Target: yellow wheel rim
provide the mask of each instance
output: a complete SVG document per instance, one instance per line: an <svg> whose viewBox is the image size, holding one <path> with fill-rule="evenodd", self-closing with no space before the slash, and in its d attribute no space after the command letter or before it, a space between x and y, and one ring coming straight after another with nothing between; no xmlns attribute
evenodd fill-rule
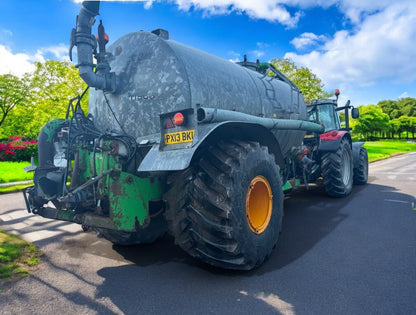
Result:
<svg viewBox="0 0 416 315"><path fill-rule="evenodd" d="M251 182L248 189L246 196L246 215L249 227L255 234L260 234L266 230L271 218L273 203L273 198L272 191L270 185L268 181L265 177L261 176L256 176Z"/></svg>

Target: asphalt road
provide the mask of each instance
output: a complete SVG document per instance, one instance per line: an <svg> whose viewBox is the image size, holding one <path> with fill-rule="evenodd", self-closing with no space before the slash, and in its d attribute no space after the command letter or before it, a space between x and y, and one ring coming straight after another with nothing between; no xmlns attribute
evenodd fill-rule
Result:
<svg viewBox="0 0 416 315"><path fill-rule="evenodd" d="M21 194L0 195L0 228L22 235L26 240L33 241L44 253L40 266L33 274L11 285L4 286L0 295L0 314L273 314L416 314L416 152L371 164L368 185L355 187L349 197L342 199L328 198L321 186L314 186L308 191L302 188L286 197L284 227L279 242L270 259L259 269L249 272L223 271L208 267L192 259L174 245L172 238L166 237L151 246L117 247L96 236L93 232L83 233L78 225L49 220L26 214Z"/></svg>

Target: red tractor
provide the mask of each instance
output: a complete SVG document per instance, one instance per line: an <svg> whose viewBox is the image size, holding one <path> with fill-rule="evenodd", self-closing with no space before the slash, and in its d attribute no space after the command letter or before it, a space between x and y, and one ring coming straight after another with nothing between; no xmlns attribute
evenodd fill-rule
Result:
<svg viewBox="0 0 416 315"><path fill-rule="evenodd" d="M299 178L299 171L301 171L301 176L306 184L314 181L321 175L328 195L335 197L342 197L348 195L351 191L353 184L361 185L366 183L368 178L368 159L367 150L362 146L364 142L353 142L350 134L349 119L349 109L351 109L351 116L355 119L359 117L359 110L350 105L349 99L344 107L337 107L339 90L335 90L336 99L323 99L313 100L311 104L307 106L310 121L320 124L324 127L324 133L320 134L312 133L308 133L304 139L304 145L305 149L298 155L297 159L301 162L297 173ZM345 114L345 127L341 127L341 124L338 112L343 110Z"/></svg>

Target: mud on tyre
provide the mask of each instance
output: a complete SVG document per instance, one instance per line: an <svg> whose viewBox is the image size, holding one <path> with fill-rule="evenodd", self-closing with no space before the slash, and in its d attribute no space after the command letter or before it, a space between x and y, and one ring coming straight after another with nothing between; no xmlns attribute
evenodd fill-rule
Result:
<svg viewBox="0 0 416 315"><path fill-rule="evenodd" d="M278 167L275 163L274 156L268 152L267 147L260 146L257 142L221 141L207 149L199 160L187 170L176 174L170 180L172 187L165 196L170 207L166 213L169 229L175 238L175 242L190 255L212 265L223 268L248 270L256 267L263 263L269 256L277 241L281 228L283 213L283 200L282 185Z"/></svg>

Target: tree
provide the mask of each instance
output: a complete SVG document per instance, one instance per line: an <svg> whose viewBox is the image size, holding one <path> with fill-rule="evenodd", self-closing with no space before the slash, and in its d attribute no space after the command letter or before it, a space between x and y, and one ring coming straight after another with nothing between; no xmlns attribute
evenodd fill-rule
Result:
<svg viewBox="0 0 416 315"><path fill-rule="evenodd" d="M324 85L320 79L306 67L302 67L298 68L290 59L281 58L279 59L272 59L270 62L275 68L281 72L291 80L302 92L304 98L308 103L313 99L325 98L331 95L323 90Z"/></svg>
<svg viewBox="0 0 416 315"><path fill-rule="evenodd" d="M413 141L415 139L416 127L416 117L410 117L410 130L412 134L412 137Z"/></svg>
<svg viewBox="0 0 416 315"><path fill-rule="evenodd" d="M369 105L365 106L360 106L360 116L357 122L354 127L354 131L359 133L363 135L367 138L371 136L375 137L388 132L390 128L389 123L389 116L382 112L381 108L375 105Z"/></svg>
<svg viewBox="0 0 416 315"><path fill-rule="evenodd" d="M401 135L401 124L399 119L397 118L394 119L391 119L389 122L389 129L391 134L391 138L394 138L396 134L398 134L400 139Z"/></svg>
<svg viewBox="0 0 416 315"><path fill-rule="evenodd" d="M6 118L15 107L20 105L24 105L27 99L27 95L28 87L24 80L20 79L16 76L9 74L0 75L0 127L5 122Z"/></svg>
<svg viewBox="0 0 416 315"><path fill-rule="evenodd" d="M389 115L390 119L394 119L400 117L402 114L397 101L391 100L382 100L376 105L381 108L383 112Z"/></svg>
<svg viewBox="0 0 416 315"><path fill-rule="evenodd" d="M416 99L414 98L406 97L408 98L403 98L398 100L397 103L398 107L399 107L402 114L402 115L411 117L412 116L416 116Z"/></svg>
<svg viewBox="0 0 416 315"><path fill-rule="evenodd" d="M10 114L12 118L8 120L7 126L2 130L0 136L4 137L12 135L22 135L26 137L33 138L37 137L40 130L48 121L59 118L64 118L69 100L82 93L86 86L73 65L67 62L62 62L51 60L41 63L35 63L36 69L27 76L28 88L27 92L20 95L25 95L26 103L25 107L20 106L15 108ZM83 101L83 107L86 109L87 96Z"/></svg>
<svg viewBox="0 0 416 315"><path fill-rule="evenodd" d="M412 137L413 139L415 138L416 128L416 117L402 116L399 119L401 127L401 130L406 132L407 134L407 138L409 138L409 132L412 133Z"/></svg>

